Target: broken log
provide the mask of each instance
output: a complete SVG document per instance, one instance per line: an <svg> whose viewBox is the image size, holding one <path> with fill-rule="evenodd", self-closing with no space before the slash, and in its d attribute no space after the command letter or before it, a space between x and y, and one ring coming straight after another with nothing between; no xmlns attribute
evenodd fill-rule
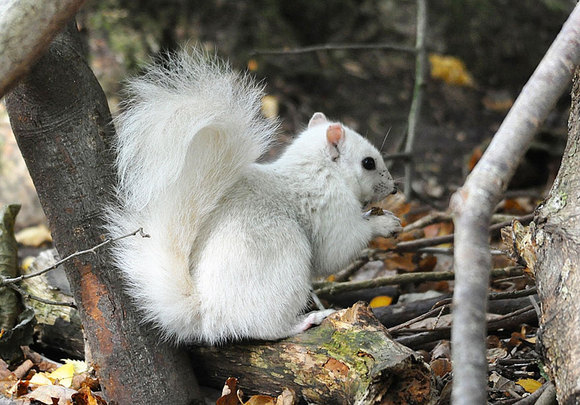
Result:
<svg viewBox="0 0 580 405"><path fill-rule="evenodd" d="M200 384L221 388L228 377L238 377L240 388L245 392L258 392L275 396L281 393L284 387L294 390L301 399L309 403L332 404L373 404L379 402L385 404L430 403L435 395L429 368L414 351L394 341L365 304L357 303L353 307L333 313L320 325L298 335L276 342L232 344L225 347L212 347L192 346L191 351Z"/></svg>

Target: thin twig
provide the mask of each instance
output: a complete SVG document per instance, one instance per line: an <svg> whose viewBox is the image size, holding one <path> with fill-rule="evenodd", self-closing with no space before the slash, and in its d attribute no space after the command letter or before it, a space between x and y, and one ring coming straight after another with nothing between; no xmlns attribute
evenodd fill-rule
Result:
<svg viewBox="0 0 580 405"><path fill-rule="evenodd" d="M251 56L258 55L292 55L322 51L347 50L387 50L404 52L409 53L416 53L416 48L403 45L388 43L377 43L373 44L322 44L303 47L283 49L257 49L251 52Z"/></svg>
<svg viewBox="0 0 580 405"><path fill-rule="evenodd" d="M403 232L407 232L422 228L436 223L452 221L452 217L449 213L437 211L423 217L407 225L403 228ZM512 220L516 219L520 222L527 223L533 219L534 215L533 213L519 216L503 214L494 214L491 219L492 225L490 227L490 232L501 228L507 226L511 225Z"/></svg>
<svg viewBox="0 0 580 405"><path fill-rule="evenodd" d="M535 313L533 306L530 305L525 307L509 313L504 315L502 315L488 321L488 329L492 330L497 328L502 322L512 318L516 318L524 314L531 312ZM448 332L452 331L450 326L444 326L437 328L411 328L400 331L401 333L410 334L427 332L431 331ZM435 308L435 313L439 312L439 308Z"/></svg>
<svg viewBox="0 0 580 405"><path fill-rule="evenodd" d="M414 251L421 248L434 246L446 243L452 243L454 240L454 234L447 235L439 236L429 238L425 238L409 241L401 241L391 250L397 252L405 252ZM495 231L511 224L511 220L489 226L489 232ZM511 218L523 222L529 221L533 218L533 214L526 214L528 215L519 216Z"/></svg>
<svg viewBox="0 0 580 405"><path fill-rule="evenodd" d="M444 255L453 255L454 253L454 249L452 248L427 247L426 247L422 248L420 248L415 252L420 253ZM498 256L501 255L505 255L505 252L495 249L490 249L491 256L492 255Z"/></svg>
<svg viewBox="0 0 580 405"><path fill-rule="evenodd" d="M416 47L415 80L413 92L413 97L408 118L408 130L405 148L406 153L412 154L418 123L420 118L425 80L425 74L427 61L425 43L425 35L427 28L427 4L426 0L417 0L417 18L416 41ZM410 200L412 196L412 190L411 185L413 178L413 162L406 162L405 167L405 179L404 190L407 200Z"/></svg>
<svg viewBox="0 0 580 405"><path fill-rule="evenodd" d="M89 249L75 252L65 258L58 261L50 267L31 273L12 278L0 278L0 287L1 287L17 283L23 280L39 276L50 271L55 269L59 266L75 257L90 253L95 253L99 249L113 242L119 241L119 240L139 234L141 237L146 238L150 236L144 233L142 228L139 228L138 230L116 238L108 239L97 245Z"/></svg>
<svg viewBox="0 0 580 405"><path fill-rule="evenodd" d="M29 293L20 287L16 284L9 284L5 287L12 289L24 297L33 300L49 305L60 306L64 306L73 308L77 308L76 304L71 302L62 302L45 299Z"/></svg>
<svg viewBox="0 0 580 405"><path fill-rule="evenodd" d="M370 280L342 282L344 283L329 282L315 283L315 288L314 293L318 295L332 295L347 291L352 291L390 285L404 284L428 281L434 281L453 280L456 275L452 272L418 272L414 273L406 273L393 276L376 278ZM518 266L501 268L492 270L492 276L497 277L502 277L522 274L522 269Z"/></svg>
<svg viewBox="0 0 580 405"><path fill-rule="evenodd" d="M448 243L452 243L454 240L454 234L448 234L450 235L437 236L429 238L415 239L417 240L399 242L391 251L400 253L416 251L418 249L426 247L430 247L442 244Z"/></svg>
<svg viewBox="0 0 580 405"><path fill-rule="evenodd" d="M516 220L524 224L528 223L533 219L535 214L531 213L526 215L518 216L514 217L509 220L491 225L489 229L491 233L492 232L493 232L507 226L511 225L513 220Z"/></svg>
<svg viewBox="0 0 580 405"><path fill-rule="evenodd" d="M537 293L537 287L533 287L528 289L520 290L505 292L492 293L488 294L488 300L494 300L507 299L524 297L533 295Z"/></svg>
<svg viewBox="0 0 580 405"><path fill-rule="evenodd" d="M407 225L403 228L403 232L407 232L418 229L423 228L430 225L441 222L450 221L452 220L451 215L445 212L436 211L429 214Z"/></svg>
<svg viewBox="0 0 580 405"><path fill-rule="evenodd" d="M533 296L528 296L529 299L535 310L538 317L539 319L541 316L541 310L539 305Z"/></svg>
<svg viewBox="0 0 580 405"><path fill-rule="evenodd" d="M411 161L412 159L412 155L408 153L404 152L399 152L395 153L383 153L382 155L384 160L387 161L392 160L396 160Z"/></svg>
<svg viewBox="0 0 580 405"><path fill-rule="evenodd" d="M389 333L393 333L410 325L428 318L434 315L441 314L442 312L450 309L450 304L445 305L436 307L423 314L416 317L398 325L388 329Z"/></svg>
<svg viewBox="0 0 580 405"><path fill-rule="evenodd" d="M370 261L370 256L366 256L360 258L356 260L343 270L336 274L334 278L334 282L341 282L346 281L356 272L363 266Z"/></svg>

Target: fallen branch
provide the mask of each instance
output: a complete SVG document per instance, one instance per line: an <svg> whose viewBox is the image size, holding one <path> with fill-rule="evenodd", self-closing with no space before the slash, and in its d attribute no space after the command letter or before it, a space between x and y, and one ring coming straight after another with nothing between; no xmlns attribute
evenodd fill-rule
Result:
<svg viewBox="0 0 580 405"><path fill-rule="evenodd" d="M432 310L451 303L450 295L445 294L438 297L415 301L408 303L391 305L383 307L373 308L374 315L388 328L393 328L414 318L417 318ZM508 293L490 293L489 298L488 313L497 314L506 314L529 305L528 296L535 294L535 289L531 289L516 291Z"/></svg>
<svg viewBox="0 0 580 405"><path fill-rule="evenodd" d="M361 281L352 281L339 283L333 282L329 282L315 283L315 288L314 293L317 295L331 295L349 291L372 288L389 285L414 283L428 281L435 281L452 280L456 277L454 272L417 272L415 273L406 273L393 276L383 277ZM524 274L522 268L518 266L494 269L491 273L493 277L506 277Z"/></svg>
<svg viewBox="0 0 580 405"><path fill-rule="evenodd" d="M449 339L451 335L451 327L442 327L428 330L422 329L406 329L397 331L411 334L395 338L396 341L408 347L415 349L422 345L442 339ZM528 306L523 308L489 321L486 324L486 333L503 329L510 329L517 328L524 323L529 323L537 321L537 315L533 306Z"/></svg>

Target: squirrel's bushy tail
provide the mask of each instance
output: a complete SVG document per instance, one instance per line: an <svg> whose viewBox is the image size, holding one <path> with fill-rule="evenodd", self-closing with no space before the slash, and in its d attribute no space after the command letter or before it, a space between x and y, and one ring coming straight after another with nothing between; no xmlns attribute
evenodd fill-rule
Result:
<svg viewBox="0 0 580 405"><path fill-rule="evenodd" d="M117 158L119 207L109 212L111 236L119 236L142 227L151 238L127 238L119 242L112 251L118 267L125 273L131 295L139 307L145 311L146 317L160 327L169 338L196 340L195 332L198 319L195 289L191 274L189 259L200 228L205 223L220 200L240 177L247 166L255 161L265 151L275 130L275 123L260 116L262 88L248 77L234 72L225 63L200 51L183 51L149 67L143 76L130 80L127 86L127 98L123 111L116 120L117 138Z"/></svg>

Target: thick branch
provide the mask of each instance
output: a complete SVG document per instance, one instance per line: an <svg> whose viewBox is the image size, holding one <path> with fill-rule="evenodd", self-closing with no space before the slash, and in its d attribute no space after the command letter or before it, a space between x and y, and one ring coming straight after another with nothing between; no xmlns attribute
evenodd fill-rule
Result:
<svg viewBox="0 0 580 405"><path fill-rule="evenodd" d="M580 63L580 6L577 5L560 33L521 93L483 156L463 186L452 198L451 205L455 220L455 266L456 280L454 298L454 318L452 336L454 369L462 371L455 374L452 399L454 404L485 404L487 397L486 389L487 365L485 357L485 304L491 261L487 231L492 213L535 133L561 95L569 84L574 66Z"/></svg>
<svg viewBox="0 0 580 405"><path fill-rule="evenodd" d="M17 80L25 75L33 64L47 48L54 37L76 13L85 0L5 0L2 5L2 12L0 12L0 99Z"/></svg>

